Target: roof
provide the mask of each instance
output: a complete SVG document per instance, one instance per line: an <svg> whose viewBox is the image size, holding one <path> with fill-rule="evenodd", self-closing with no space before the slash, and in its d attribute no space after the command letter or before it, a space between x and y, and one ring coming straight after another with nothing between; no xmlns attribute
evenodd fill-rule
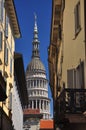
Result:
<svg viewBox="0 0 86 130"><path fill-rule="evenodd" d="M17 39L18 38L21 36L20 28L19 27L17 15L15 7L14 0L5 0L5 6L8 12L10 19L13 30L14 35Z"/></svg>
<svg viewBox="0 0 86 130"><path fill-rule="evenodd" d="M26 74L28 75L28 74L36 72L37 73L46 73L46 72L45 68L43 64L39 58L32 58L31 62L29 63L26 70Z"/></svg>
<svg viewBox="0 0 86 130"><path fill-rule="evenodd" d="M28 108L23 110L24 114L40 114L40 109L32 109Z"/></svg>
<svg viewBox="0 0 86 130"><path fill-rule="evenodd" d="M54 121L52 120L40 120L40 130L43 129L52 129L53 130L53 128L54 124L53 126Z"/></svg>
<svg viewBox="0 0 86 130"><path fill-rule="evenodd" d="M23 110L24 117L24 121L25 120L29 118L37 118L42 119L43 115L40 113L40 109L33 109L27 108Z"/></svg>

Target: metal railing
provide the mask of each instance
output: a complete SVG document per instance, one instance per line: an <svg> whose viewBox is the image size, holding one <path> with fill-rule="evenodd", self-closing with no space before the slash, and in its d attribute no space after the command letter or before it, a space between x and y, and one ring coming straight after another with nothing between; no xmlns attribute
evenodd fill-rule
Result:
<svg viewBox="0 0 86 130"><path fill-rule="evenodd" d="M66 114L67 113L72 113L70 114L74 113L72 114L84 113L82 112L86 111L86 89L76 89L67 88L63 89L63 90L60 94L60 95L57 99L56 101L57 105L57 111L58 115Z"/></svg>

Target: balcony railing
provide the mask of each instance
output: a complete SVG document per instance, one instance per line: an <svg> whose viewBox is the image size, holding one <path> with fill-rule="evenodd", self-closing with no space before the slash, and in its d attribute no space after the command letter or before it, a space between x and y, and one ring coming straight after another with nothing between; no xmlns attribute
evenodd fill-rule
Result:
<svg viewBox="0 0 86 130"><path fill-rule="evenodd" d="M57 107L57 111L58 115L63 115L67 113L74 114L81 114L86 111L86 89L73 89L67 88L63 90L60 95L57 99L56 101Z"/></svg>

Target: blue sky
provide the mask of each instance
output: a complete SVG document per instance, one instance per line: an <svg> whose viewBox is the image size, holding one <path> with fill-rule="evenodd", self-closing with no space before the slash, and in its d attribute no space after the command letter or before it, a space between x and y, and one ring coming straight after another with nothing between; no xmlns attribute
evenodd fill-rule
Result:
<svg viewBox="0 0 86 130"><path fill-rule="evenodd" d="M41 61L43 62L46 69L47 75L47 79L49 80L48 63L48 55L47 50L50 43L50 35L51 21L52 5L52 0L14 0L16 8L16 10L18 18L20 28L22 36L20 39L16 39L16 52L18 52L22 53L23 56L25 71L28 64L31 60L32 52L32 44L33 36L34 20L34 11L37 15L37 19L38 31L38 35L40 43L40 53ZM53 112L53 108L52 99L51 100L51 116ZM49 98L51 98L51 97L50 87L49 90Z"/></svg>

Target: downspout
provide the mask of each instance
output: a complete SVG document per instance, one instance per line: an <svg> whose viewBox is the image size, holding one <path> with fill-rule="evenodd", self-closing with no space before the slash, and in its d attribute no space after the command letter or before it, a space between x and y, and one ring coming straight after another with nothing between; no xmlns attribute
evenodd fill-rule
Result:
<svg viewBox="0 0 86 130"><path fill-rule="evenodd" d="M84 0L84 36L85 48L85 80L86 78L86 0ZM85 82L85 89L86 87L86 80Z"/></svg>
<svg viewBox="0 0 86 130"><path fill-rule="evenodd" d="M85 38L85 61L86 59L86 0L84 0L84 26Z"/></svg>

